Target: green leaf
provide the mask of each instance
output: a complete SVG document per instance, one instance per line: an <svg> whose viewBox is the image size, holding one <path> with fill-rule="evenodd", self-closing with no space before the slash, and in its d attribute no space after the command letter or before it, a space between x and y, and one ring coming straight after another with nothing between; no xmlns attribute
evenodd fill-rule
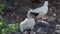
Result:
<svg viewBox="0 0 60 34"><path fill-rule="evenodd" d="M2 34L1 31L0 34Z"/></svg>
<svg viewBox="0 0 60 34"><path fill-rule="evenodd" d="M12 32L16 32L18 28L18 25L16 24L9 24L9 30Z"/></svg>
<svg viewBox="0 0 60 34"><path fill-rule="evenodd" d="M5 6L4 4L0 4L0 9L3 10Z"/></svg>
<svg viewBox="0 0 60 34"><path fill-rule="evenodd" d="M8 28L7 27L7 23L3 22L0 22L0 29Z"/></svg>
<svg viewBox="0 0 60 34"><path fill-rule="evenodd" d="M2 9L3 11L5 7L5 5L1 3L0 3L0 13L3 13Z"/></svg>

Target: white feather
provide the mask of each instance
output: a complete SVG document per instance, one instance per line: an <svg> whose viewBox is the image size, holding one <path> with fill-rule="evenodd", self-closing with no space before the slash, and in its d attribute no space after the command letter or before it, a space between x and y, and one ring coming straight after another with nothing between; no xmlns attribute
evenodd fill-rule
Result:
<svg viewBox="0 0 60 34"><path fill-rule="evenodd" d="M46 14L47 14L48 10L48 1L45 1L43 6L41 7L39 7L35 9L32 11L31 12L35 13L39 13L40 16L42 16Z"/></svg>
<svg viewBox="0 0 60 34"><path fill-rule="evenodd" d="M34 25L35 25L35 21L34 18L28 17L31 16L30 13L31 10L29 10L27 14L27 17L29 18L27 18L23 21L20 23L20 31L22 32L27 29L33 29Z"/></svg>

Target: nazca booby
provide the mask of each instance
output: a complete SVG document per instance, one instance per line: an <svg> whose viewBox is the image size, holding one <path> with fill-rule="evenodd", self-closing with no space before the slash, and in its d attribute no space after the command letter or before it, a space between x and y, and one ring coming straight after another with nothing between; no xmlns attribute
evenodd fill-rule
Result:
<svg viewBox="0 0 60 34"><path fill-rule="evenodd" d="M43 5L43 6L37 8L30 12L34 13L38 13L38 14L37 18L42 17L47 14L48 10L48 1L45 1Z"/></svg>

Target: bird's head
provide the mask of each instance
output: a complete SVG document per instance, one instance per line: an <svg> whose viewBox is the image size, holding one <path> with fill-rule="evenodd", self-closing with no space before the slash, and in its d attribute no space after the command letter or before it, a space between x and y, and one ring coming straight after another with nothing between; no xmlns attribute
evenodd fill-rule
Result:
<svg viewBox="0 0 60 34"><path fill-rule="evenodd" d="M31 12L34 10L30 9L27 13L27 17L29 18L33 18L34 16Z"/></svg>
<svg viewBox="0 0 60 34"><path fill-rule="evenodd" d="M48 6L48 1L46 1L45 0L44 5Z"/></svg>

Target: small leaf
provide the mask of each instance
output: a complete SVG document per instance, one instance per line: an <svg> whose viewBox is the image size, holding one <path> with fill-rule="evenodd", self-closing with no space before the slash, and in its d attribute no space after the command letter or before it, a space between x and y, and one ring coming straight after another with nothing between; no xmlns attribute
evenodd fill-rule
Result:
<svg viewBox="0 0 60 34"><path fill-rule="evenodd" d="M9 24L9 30L12 32L16 32L18 28L17 26L19 25L13 24Z"/></svg>
<svg viewBox="0 0 60 34"><path fill-rule="evenodd" d="M5 7L5 5L0 3L0 13L4 14L3 13L2 9L3 11Z"/></svg>

